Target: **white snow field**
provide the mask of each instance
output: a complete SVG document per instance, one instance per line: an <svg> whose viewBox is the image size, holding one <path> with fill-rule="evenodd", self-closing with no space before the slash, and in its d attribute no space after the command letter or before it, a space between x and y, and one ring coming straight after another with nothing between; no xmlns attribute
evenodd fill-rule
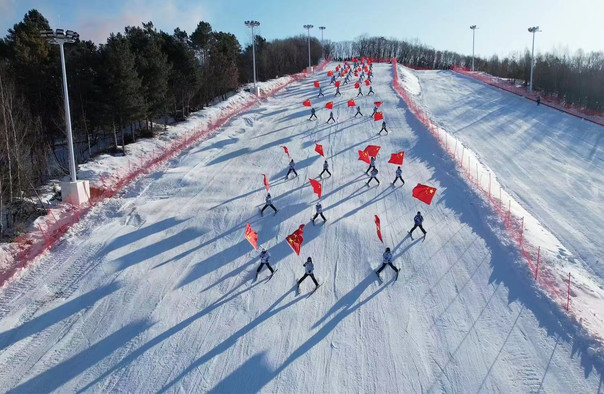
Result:
<svg viewBox="0 0 604 394"><path fill-rule="evenodd" d="M357 94L352 84L344 85L333 110L339 122L326 126L328 110L318 110L319 121L308 121L309 110L301 104L308 97L318 109L333 97L333 87L324 88L327 97L318 100L310 77L230 121L219 133L187 150L157 172L142 178L115 198L95 207L54 249L0 290L0 389L4 392L123 392L306 393L511 392L596 393L602 390L602 358L579 327L533 285L524 262L483 200L471 191L431 134L407 110L392 88L392 65L375 64L374 96L355 99L367 117L354 119L345 101ZM323 145L333 176L323 181L323 200L327 224L309 223L316 197L307 181L321 172L323 159L313 150L315 140ZM265 271L253 282L259 256L244 238L246 221L259 233L259 244L268 248L277 272L269 282ZM382 146L377 162L381 184L366 188L366 164L357 160L357 152L370 143ZM301 295L295 296L295 280L303 274L302 262L312 255L321 287L311 295L312 282L303 282ZM383 271L381 285L373 271L379 267L384 246L392 247L400 274L396 283L390 267ZM257 206L264 201L263 172L270 176L273 199L279 213L260 216ZM395 166L387 163L391 152L406 151L403 169L404 186L391 187ZM378 137L379 123L369 119L373 100L381 100L390 135ZM438 188L431 206L426 205L410 196L418 181ZM306 224L301 255L295 255L284 239L301 224ZM424 214L427 239L405 237L418 210ZM296 162L300 177L284 182L288 159L282 147L286 145ZM373 215L380 215L385 246L378 241ZM329 83L323 72L320 79L324 87Z"/></svg>

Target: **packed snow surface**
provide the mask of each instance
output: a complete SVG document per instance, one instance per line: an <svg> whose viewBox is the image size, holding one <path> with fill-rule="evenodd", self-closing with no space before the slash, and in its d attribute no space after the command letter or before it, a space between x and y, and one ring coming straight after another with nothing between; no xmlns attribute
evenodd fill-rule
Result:
<svg viewBox="0 0 604 394"><path fill-rule="evenodd" d="M543 296L526 275L524 262L483 200L472 192L431 134L413 117L393 90L391 64L375 64L374 96L355 98L366 117L354 119L354 110L345 103L358 92L351 84L342 86L342 96L335 98L324 72L319 77L327 97L318 99L309 77L230 121L219 133L187 150L158 171L140 179L119 196L95 207L54 249L0 291L0 390L19 392L61 391L186 392L244 393L257 391L293 393L408 392L598 392L603 384L600 360L555 303ZM328 223L309 223L316 200L308 181L322 171L323 159L314 151L315 141L322 145L333 176L323 180L322 203ZM259 257L243 236L247 221L259 233L259 244L269 249L277 272L269 282L266 269L253 281ZM370 144L382 146L377 161L379 186L366 187L366 164L357 160L358 152ZM302 263L312 255L321 286L314 294L309 279L301 285L301 295L295 296L295 280L303 275ZM376 275L385 245L393 248L394 264L402 269L397 282L390 267L382 272L383 284ZM403 169L404 186L391 187L396 167L387 163L391 152L406 151ZM419 182L438 188L430 207L411 197L411 190ZM268 174L277 214L258 215L265 195L262 174ZM306 224L301 255L295 255L284 239L302 224ZM390 134L377 136L381 123L368 118L374 102L380 100ZM417 210L424 215L427 238L406 236ZM288 159L281 146L286 146L297 164L299 177L285 181ZM308 121L309 110L301 104L308 97L318 111L319 121ZM332 99L337 124L325 125L329 111L322 108ZM373 217L379 214L384 245L378 240Z"/></svg>

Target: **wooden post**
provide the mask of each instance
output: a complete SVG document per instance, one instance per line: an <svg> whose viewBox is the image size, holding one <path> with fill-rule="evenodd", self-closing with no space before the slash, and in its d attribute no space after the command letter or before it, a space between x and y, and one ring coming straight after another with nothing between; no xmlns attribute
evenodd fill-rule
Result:
<svg viewBox="0 0 604 394"><path fill-rule="evenodd" d="M536 266L535 275L535 279L537 282L538 276L539 267L540 259L540 245L538 248L538 253Z"/></svg>

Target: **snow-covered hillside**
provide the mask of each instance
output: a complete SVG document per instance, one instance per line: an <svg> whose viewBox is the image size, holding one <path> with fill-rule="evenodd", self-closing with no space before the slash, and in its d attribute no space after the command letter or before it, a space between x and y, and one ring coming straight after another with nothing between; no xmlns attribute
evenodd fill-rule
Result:
<svg viewBox="0 0 604 394"><path fill-rule="evenodd" d="M187 150L157 172L139 180L119 196L95 207L68 235L62 243L0 291L0 390L20 392L58 391L215 392L220 393L275 392L535 392L598 392L602 385L602 360L579 330L554 303L545 298L526 275L524 262L482 200L472 192L435 140L411 114L392 88L392 69L390 64L375 64L374 96L354 98L368 116L375 100L380 100L390 134L378 137L379 124L368 117L353 119L354 109L346 107L346 101L357 94L352 85L343 85L341 97L334 97L324 73L320 79L327 96L318 100L311 79L303 80L230 121L219 134ZM307 181L320 173L324 161L314 150L315 142L322 144L333 176L323 181L323 202L327 224L309 224L316 197ZM277 272L269 282L265 271L253 282L259 256L243 237L246 221L259 233L259 244L268 248ZM370 144L382 146L377 162L380 186L366 187L366 164L358 160L357 151ZM303 275L302 262L312 255L317 277L323 285L311 295L312 283L304 282L301 295L295 296L295 280ZM399 280L388 267L380 284L375 273L385 246L393 248L395 265L401 268ZM269 176L273 201L280 212L260 217L257 206L264 200L263 172ZM428 206L411 197L411 189L419 182L438 188L432 205ZM391 152L406 151L403 169L404 186L393 187L395 165L387 164ZM284 239L301 224L306 224L301 255L296 257ZM406 235L418 210L423 213L428 237L411 239ZM281 147L286 145L297 164L299 177L284 181L288 159ZM318 110L319 121L308 121L309 111L301 103L309 97ZM337 124L325 125L329 111L320 108L333 99ZM377 239L373 217L381 217L384 246Z"/></svg>

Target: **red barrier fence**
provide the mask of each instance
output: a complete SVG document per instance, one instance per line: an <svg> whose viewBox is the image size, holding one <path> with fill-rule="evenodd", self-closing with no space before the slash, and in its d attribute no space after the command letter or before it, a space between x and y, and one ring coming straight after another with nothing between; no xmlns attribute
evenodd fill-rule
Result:
<svg viewBox="0 0 604 394"><path fill-rule="evenodd" d="M46 215L37 219L35 229L25 234L18 236L14 243L10 245L0 260L1 265L7 266L0 273L0 286L3 285L21 269L30 265L35 259L55 245L68 230L85 214L95 205L113 196L138 177L152 171L160 164L173 157L186 148L203 138L209 135L235 116L250 109L259 103L261 99L266 98L276 94L291 84L309 76L305 71L291 76L290 80L280 85L261 91L261 98L250 96L245 103L237 103L222 109L218 118L175 140L163 147L161 151L130 158L127 171L119 175L103 177L96 183L90 186L90 200L89 204L78 207L65 203L60 204L48 211ZM317 72L324 69L329 60L325 59L317 68Z"/></svg>
<svg viewBox="0 0 604 394"><path fill-rule="evenodd" d="M451 70L457 73L470 77L479 81L525 98L535 101L539 94L535 92L529 93L524 87L518 86L511 82L481 72L471 71L467 68L458 66L452 66ZM591 122L599 125L604 126L604 114L595 111L576 107L571 104L565 103L554 97L543 95L541 97L541 104Z"/></svg>
<svg viewBox="0 0 604 394"><path fill-rule="evenodd" d="M477 190L482 192L485 199L489 201L492 207L504 224L512 240L516 242L530 269L534 274L537 282L547 288L554 299L562 305L566 299L559 289L564 289L566 284L548 270L542 269L548 265L543 259L540 248L529 244L524 238L524 218L517 217L511 211L511 199L506 206L500 197L496 199L491 192L491 176L489 172L489 184L486 188L482 186L481 178L478 172L478 163L476 163L476 173L473 177L469 154L466 161L464 158L465 148L463 147L460 155L457 154L457 139L453 150L449 145L447 133L441 138L441 130L423 109L414 102L403 87L399 84L397 64L396 59L392 59L393 70L394 74L393 87L405 102L411 111L437 139L447 154L457 162L467 181ZM570 285L569 283L567 298L570 299Z"/></svg>

